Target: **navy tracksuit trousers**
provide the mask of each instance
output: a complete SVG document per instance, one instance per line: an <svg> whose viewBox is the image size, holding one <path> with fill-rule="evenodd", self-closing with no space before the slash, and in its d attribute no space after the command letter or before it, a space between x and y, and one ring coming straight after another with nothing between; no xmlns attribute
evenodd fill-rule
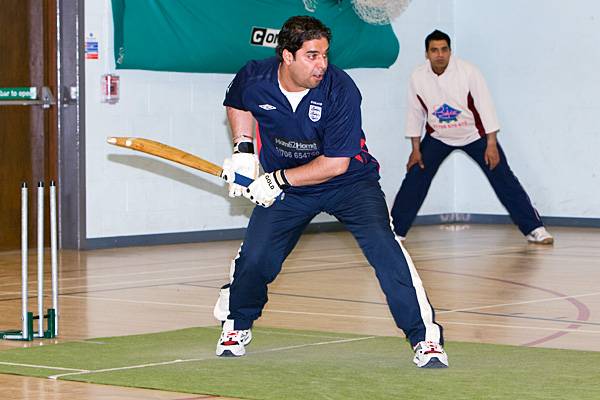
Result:
<svg viewBox="0 0 600 400"><path fill-rule="evenodd" d="M505 155L498 143L498 149L500 157L499 163L492 171L485 163L484 157L487 144L487 136L483 137L476 141L464 146L450 146L426 134L421 143L420 148L425 169L421 169L418 164L411 167L404 179L395 200L391 213L396 234L402 236L406 235L425 199L431 183L441 164L452 151L459 149L467 153L482 169L503 206L507 209L511 218L524 235L543 225L527 194L510 168Z"/></svg>
<svg viewBox="0 0 600 400"><path fill-rule="evenodd" d="M255 207L239 254L232 265L234 269L230 290L228 323L233 320L233 330L250 329L255 319L259 318L268 299L266 286L274 280L281 270L283 262L295 246L308 223L320 212L326 212L336 217L355 237L368 261L373 267L397 326L403 330L413 346L423 339L443 343L442 327L433 321L435 316L417 272L408 254L397 239L392 230L384 195L376 179L362 179L351 184L316 194L286 194L283 200L278 200L269 208Z"/></svg>

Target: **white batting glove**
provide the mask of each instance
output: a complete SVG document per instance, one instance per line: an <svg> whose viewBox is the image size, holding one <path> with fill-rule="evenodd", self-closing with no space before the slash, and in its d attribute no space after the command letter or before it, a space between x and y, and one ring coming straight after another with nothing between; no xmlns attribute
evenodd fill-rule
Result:
<svg viewBox="0 0 600 400"><path fill-rule="evenodd" d="M265 208L271 206L284 189L290 186L290 185L285 176L284 170L278 170L271 173L266 173L262 175L251 184L243 193L244 196L256 204Z"/></svg>
<svg viewBox="0 0 600 400"><path fill-rule="evenodd" d="M224 176L227 176L227 181L229 184L229 196L234 197L241 196L245 189L244 187L234 183L234 179L235 173L243 175L254 180L258 177L259 169L259 164L258 159L255 154L249 153L234 153L231 157L224 160L223 164Z"/></svg>

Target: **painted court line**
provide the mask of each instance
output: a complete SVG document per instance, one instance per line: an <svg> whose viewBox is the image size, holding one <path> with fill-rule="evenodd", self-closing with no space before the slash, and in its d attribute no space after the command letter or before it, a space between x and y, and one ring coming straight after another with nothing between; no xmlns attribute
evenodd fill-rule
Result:
<svg viewBox="0 0 600 400"><path fill-rule="evenodd" d="M561 331L577 333L591 333L593 334L600 333L600 331L562 328L551 328L525 325L523 326L496 324L473 323L444 321L443 324L448 324L474 326L480 326L535 330L550 331ZM321 313L281 310L266 309L262 312L267 312L328 317L351 318L361 319L384 320L393 320L392 317L384 316L380 317L374 316L343 314ZM188 307L207 308L213 309L213 306L169 303L130 300L79 296L64 296L67 297L72 297L112 301L118 301L138 303L144 303L164 305L171 305ZM549 301L559 299L557 298L550 298L536 301L500 304L480 307L487 308L521 304L525 303ZM438 312L438 314L462 311L470 311L478 309L476 306L475 308L451 310L443 312ZM573 296L568 296L569 298L596 295L600 293L592 293ZM556 321L556 323L565 323L560 321ZM271 335L276 333L268 332ZM299 336L309 336L307 335L296 335ZM219 328L213 328L216 330Z"/></svg>
<svg viewBox="0 0 600 400"><path fill-rule="evenodd" d="M89 370L77 369L70 368L56 367L54 366L36 365L19 363L5 362L0 361L0 365L2 365L24 367L43 369L61 370L68 371L75 371L81 373L89 372Z"/></svg>
<svg viewBox="0 0 600 400"><path fill-rule="evenodd" d="M83 276L69 277L60 277L60 283L65 283L71 281L97 279L103 279L118 280L122 277L126 277L144 275L165 274L165 269L160 270L120 273L112 275L108 274L88 274ZM169 268L169 273L179 272L194 271L218 268L223 268L222 265L213 265L209 266L200 266L176 268ZM1 283L0 287L5 286L15 286L15 283ZM46 277L43 281L49 282L52 278Z"/></svg>
<svg viewBox="0 0 600 400"><path fill-rule="evenodd" d="M69 298L91 300L95 300L126 303L141 304L155 305L172 306L187 307L194 308L202 308L213 309L214 305L189 304L183 303L179 303L161 302L145 300L138 300L124 299L108 297L87 296L77 295L61 295L60 298Z"/></svg>
<svg viewBox="0 0 600 400"><path fill-rule="evenodd" d="M592 334L600 334L600 330L586 330L575 328L564 328L548 327L530 326L522 325L524 326L512 325L494 324L476 323L458 322L454 322L444 321L443 325L449 325L480 326L486 327L501 328L521 329L532 330L537 330L557 332L577 333ZM571 326L578 326L577 323L572 323Z"/></svg>
<svg viewBox="0 0 600 400"><path fill-rule="evenodd" d="M149 367L160 366L209 360L217 358L214 354L209 357L186 359L181 359L162 362L144 364L120 367L110 368L95 370L77 370L74 372L48 376L49 379L56 380L63 377L70 376L108 372L145 368ZM369 336L367 337L353 338L340 340L311 343L304 344L256 351L252 352L248 352L248 354L260 354L281 351L296 349L315 346L319 346L352 342L377 338L374 336Z"/></svg>
<svg viewBox="0 0 600 400"><path fill-rule="evenodd" d="M468 311L474 311L499 307L504 307L528 304L540 303L566 299L571 298L579 298L600 295L600 292L545 298L541 299L509 303L502 303L483 306L456 309L436 312L437 315ZM69 295L63 295L60 297L71 298L90 299L104 301L109 301L142 304L147 304L171 306L198 308L208 308L212 310L213 306L195 304L177 303L161 302L141 300L134 300L104 297L89 296ZM384 320L391 320L391 316L379 316L357 315L347 314L319 313L303 311L280 310L266 308L264 312L315 316L365 319Z"/></svg>
<svg viewBox="0 0 600 400"><path fill-rule="evenodd" d="M127 285L159 282L165 285L172 285L181 284L177 281L187 281L206 280L206 278L222 278L227 280L229 275L229 270L223 272L206 274L199 274L180 276L176 276L144 279L126 280L119 280L120 275L117 274L110 278L113 281L105 283L97 283L83 285L67 286L62 284L63 279L60 280L62 292L72 290L87 290L107 287L111 289L120 289L124 290L131 289L136 289L127 287ZM304 271L312 273L314 268L331 267L338 268L345 265L359 264L363 264L363 261L355 261L337 262L333 265L330 263L314 264L307 267L287 267L285 272L300 272ZM21 295L20 291L16 292L0 292L0 295L6 296ZM324 269L313 272L318 272L327 271L327 268ZM49 282L49 278L43 281ZM16 286L14 283L10 285ZM61 298L64 295L60 294Z"/></svg>
<svg viewBox="0 0 600 400"><path fill-rule="evenodd" d="M595 293L590 293L575 295L569 295L532 300L524 301L520 302L506 303L496 304L484 306L479 306L468 308L462 308L444 311L435 312L437 314L445 314L457 312L480 310L499 307L520 305L540 303L554 301L559 300L563 300L571 298L579 298L600 295L600 292L593 292Z"/></svg>
<svg viewBox="0 0 600 400"><path fill-rule="evenodd" d="M83 276L69 277L61 277L59 281L63 283L70 281L96 279L109 279L112 281L116 281L120 284L120 278L125 277L151 275L165 273L165 269L156 269L158 270L131 272L110 274L92 274ZM189 271L196 272L200 270L205 270L218 268L222 268L224 271L217 274L207 274L202 276L221 276L229 274L229 267L230 261L222 264L218 264L173 268L169 268L169 274L176 272L184 272ZM329 258L336 258L340 255L324 255L317 258L305 257L297 258L291 257L285 260L288 263L292 262L319 261ZM294 267L288 266L285 270L300 270L304 268L310 268L328 266L332 266L332 263L316 263L306 267ZM364 260L355 260L344 262L335 262L335 266L362 262ZM160 278L159 279L185 279L190 278L187 276L174 276L176 277ZM15 286L15 283L0 283L0 287L7 286ZM148 280L132 281L125 281L121 283L129 283L147 282ZM165 264L163 262L152 264L158 266ZM43 280L48 283L51 277L48 277ZM126 267L139 267L142 265L135 265L133 266L123 266ZM190 263L194 261L184 261L181 263ZM359 252L354 255L358 256L363 254ZM71 289L74 287L66 287L65 290ZM76 286L73 288L80 288L83 286ZM10 291L4 294L12 294ZM149 281L154 281L157 279L152 279ZM100 286L106 284L96 284ZM93 283L90 287L94 287ZM109 283L114 285L114 282Z"/></svg>

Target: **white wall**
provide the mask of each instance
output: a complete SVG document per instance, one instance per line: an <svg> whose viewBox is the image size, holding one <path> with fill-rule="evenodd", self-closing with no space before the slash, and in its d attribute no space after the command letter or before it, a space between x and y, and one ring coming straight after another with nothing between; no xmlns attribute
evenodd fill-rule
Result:
<svg viewBox="0 0 600 400"><path fill-rule="evenodd" d="M473 0L455 0L455 40L454 53L477 64L486 78L496 104L502 128L499 137L513 170L529 194L534 204L542 216L586 217L600 218L600 164L597 153L600 146L600 131L598 120L600 113L600 76L598 69L600 54L597 49L600 36L600 2L589 0L567 2L555 0L504 0L500 2ZM460 212L506 214L477 166L465 156L456 154L456 210Z"/></svg>
<svg viewBox="0 0 600 400"><path fill-rule="evenodd" d="M425 61L424 38L435 29L441 29L452 35L454 31L453 12L453 1L413 0L407 10L392 24L400 43L400 54L394 65L388 69L359 69L347 71L355 80L363 95L362 115L364 128L369 148L381 164L381 183L387 198L388 204L392 204L406 171L405 167L411 148L410 141L404 137L404 128L406 109L406 96L408 80L413 69ZM450 213L454 211L453 197L454 185L454 174L451 166L452 161L448 160L438 174L430 189L430 193L422 207L420 214L431 214Z"/></svg>
<svg viewBox="0 0 600 400"><path fill-rule="evenodd" d="M109 0L86 1L85 30L94 33L100 40L100 60L86 60L86 166L87 238L234 228L245 226L252 207L246 199L229 199L222 183L218 178L148 156L107 145L106 136L138 136L158 140L186 150L220 164L225 156L232 154L222 102L224 92L231 79L229 74L194 74L128 70L119 70L121 90L119 103L112 105L100 103L100 76L105 73L115 72L112 41L112 19ZM150 42L148 51L153 51Z"/></svg>
<svg viewBox="0 0 600 400"><path fill-rule="evenodd" d="M91 32L100 40L100 60L86 60L86 166L87 238L197 231L245 227L252 205L245 199L229 199L224 185L215 177L105 144L107 136L140 136L162 141L202 156L219 164L232 152L222 103L224 92L233 75L223 74L196 74L125 70L118 70L121 81L121 101L112 105L100 103L100 75L114 71L109 0L87 0L85 6L86 35ZM453 0L414 0L408 9L394 24L401 46L399 59L390 70L378 69L350 70L363 94L363 117L368 146L382 165L382 183L390 203L400 185L409 151L409 143L403 136L406 83L411 70L424 60L423 38L436 27L453 33ZM453 211L453 170L446 167L439 175L423 208L424 213L444 213ZM330 220L321 216L317 221Z"/></svg>
<svg viewBox="0 0 600 400"><path fill-rule="evenodd" d="M600 217L600 166L596 154L600 141L597 117L600 113L600 75L596 71L600 55L595 49L600 28L600 2L582 0L568 4L554 0L486 2L475 0L414 0L408 9L393 24L401 45L399 60L389 69L358 69L349 71L363 93L363 119L369 147L381 163L382 185L391 204L402 179L410 145L403 135L406 84L411 70L424 60L423 38L434 28L442 29L452 36L454 53L477 64L486 77L496 104L502 127L500 139L513 169L542 215L572 217ZM229 200L224 186L218 179L164 162L105 145L105 137L113 135L143 136L170 143L218 163L231 152L228 131L222 104L224 90L233 76L226 74L193 74L121 70L121 100L117 105L100 104L100 74L114 71L109 0L92 1L87 0L85 21L86 32L93 32L100 40L100 60L86 60L86 136L87 238L235 228L245 227L252 206L244 199ZM420 215L456 212L506 214L478 167L461 153L454 153L440 169ZM330 220L325 216L316 221Z"/></svg>

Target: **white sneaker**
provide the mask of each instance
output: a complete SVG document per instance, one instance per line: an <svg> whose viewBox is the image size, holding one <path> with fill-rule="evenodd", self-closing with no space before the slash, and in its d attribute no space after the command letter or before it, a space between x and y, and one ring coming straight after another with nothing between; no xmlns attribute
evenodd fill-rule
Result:
<svg viewBox="0 0 600 400"><path fill-rule="evenodd" d="M447 368L449 364L447 355L441 345L435 342L427 341L421 341L414 347L415 355L413 361L419 368Z"/></svg>
<svg viewBox="0 0 600 400"><path fill-rule="evenodd" d="M216 319L222 322L226 320L229 314L229 305L230 289L229 291L230 284L226 284L220 289L219 296L213 310L213 314Z"/></svg>
<svg viewBox="0 0 600 400"><path fill-rule="evenodd" d="M252 339L252 335L251 330L236 330L226 331L224 330L219 338L216 349L216 355L220 357L237 357L245 355L245 347Z"/></svg>
<svg viewBox="0 0 600 400"><path fill-rule="evenodd" d="M554 240L553 236L545 229L546 228L542 226L535 229L529 233L526 237L529 242L539 244L553 244Z"/></svg>

